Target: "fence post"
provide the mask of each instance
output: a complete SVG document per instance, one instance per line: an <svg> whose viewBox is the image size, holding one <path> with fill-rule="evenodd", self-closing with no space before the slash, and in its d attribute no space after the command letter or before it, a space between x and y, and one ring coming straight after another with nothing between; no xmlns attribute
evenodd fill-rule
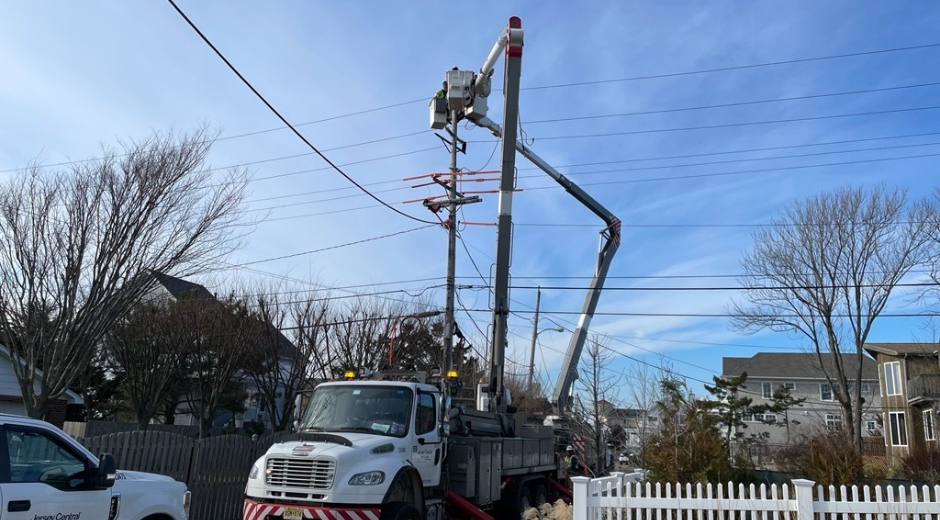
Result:
<svg viewBox="0 0 940 520"><path fill-rule="evenodd" d="M591 478L583 477L575 477L571 478L573 486L572 510L573 508L572 520L588 520L588 488Z"/></svg>
<svg viewBox="0 0 940 520"><path fill-rule="evenodd" d="M793 479L792 483L795 489L795 495L797 510L797 520L814 520L813 501L813 490L814 482L806 479Z"/></svg>

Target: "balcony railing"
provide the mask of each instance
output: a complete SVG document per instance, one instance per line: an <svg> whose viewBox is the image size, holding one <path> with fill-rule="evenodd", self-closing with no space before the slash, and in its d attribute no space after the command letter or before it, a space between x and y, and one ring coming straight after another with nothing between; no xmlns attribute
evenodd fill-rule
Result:
<svg viewBox="0 0 940 520"><path fill-rule="evenodd" d="M925 399L940 399L940 374L936 375L922 375L909 380L907 384L907 393L908 401L912 402Z"/></svg>

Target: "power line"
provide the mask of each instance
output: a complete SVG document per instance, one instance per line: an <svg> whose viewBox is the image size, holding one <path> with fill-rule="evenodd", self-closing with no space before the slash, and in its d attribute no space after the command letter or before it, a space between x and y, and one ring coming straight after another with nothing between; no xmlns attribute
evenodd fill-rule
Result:
<svg viewBox="0 0 940 520"><path fill-rule="evenodd" d="M622 279L642 280L651 279L690 279L713 278L738 278L746 276L745 272L738 274L714 274L692 275L659 275L607 276L607 280ZM524 276L514 275L513 278L518 279L541 280L568 279L593 279L593 276ZM931 270L910 270L909 274L930 274ZM476 277L470 276L460 276L456 278L475 278ZM872 272L882 272L880 271L869 271Z"/></svg>
<svg viewBox="0 0 940 520"><path fill-rule="evenodd" d="M650 313L628 312L595 312L593 316L638 317L661 318L732 318L738 315L727 313ZM920 318L929 317L933 314L917 313L880 313L877 317L888 318ZM754 314L748 316L755 318L765 318L798 319L803 316L793 314ZM580 315L581 311L539 311L543 314L558 315ZM841 314L832 314L830 318L852 318L853 316ZM471 309L470 312L491 312L487 309ZM535 311L513 311L519 313L533 314Z"/></svg>
<svg viewBox="0 0 940 520"><path fill-rule="evenodd" d="M685 131L706 130L788 123L836 119L843 118L856 117L925 111L940 109L940 105L887 110L817 116L771 120L730 123L659 129L651 129L601 133L564 135L536 137L532 139L536 141L595 138L675 132ZM491 142L487 141L468 141L469 143L478 142Z"/></svg>
<svg viewBox="0 0 940 520"><path fill-rule="evenodd" d="M677 176L660 177L588 183L582 183L581 187L590 186L641 183L646 182L654 182L674 180L684 180L696 178L702 178L730 176L752 173L764 173L768 172L801 170L815 168L884 162L925 158L940 156L940 153L907 156L880 158L809 165L805 165L771 168L745 170L702 174L693 174ZM554 185L524 188L528 191L559 188L560 186Z"/></svg>
<svg viewBox="0 0 940 520"><path fill-rule="evenodd" d="M434 222L418 218L403 212L380 199L348 175L331 161L305 137L283 116L266 99L234 66L214 45L177 5L173 0L167 0L171 5L186 22L229 68L265 105L275 116L312 150L348 181L380 204L392 211L406 218L426 224L434 224Z"/></svg>
<svg viewBox="0 0 940 520"><path fill-rule="evenodd" d="M585 120L592 120L610 118L673 113L745 106L814 99L871 93L895 91L909 89L932 87L940 85L940 82L933 82L871 89L848 91L760 100L746 101L678 108L628 112L582 116L574 116L530 121L526 123L530 125Z"/></svg>
<svg viewBox="0 0 940 520"><path fill-rule="evenodd" d="M371 237L341 244L321 248L297 253L244 262L237 264L231 265L219 270L232 269L236 269L241 267L302 256L332 250L398 236L420 230L426 229L437 226L437 224L429 224L431 225L422 226L378 236Z"/></svg>
<svg viewBox="0 0 940 520"><path fill-rule="evenodd" d="M885 136L809 143L745 149L730 150L668 156L623 159L608 161L561 165L556 168L567 168L585 166L592 166L632 162L639 162L681 159L733 154L782 150L788 149L858 143L863 142L912 138L934 136L940 135L940 131L925 133ZM518 170L539 170L539 167L525 167Z"/></svg>
<svg viewBox="0 0 940 520"><path fill-rule="evenodd" d="M626 82L677 77L722 72L769 67L792 64L813 62L874 55L940 47L940 43L926 44L892 48L825 56L802 58L761 63L699 70L651 75L629 77L614 79L597 80L528 87L521 90L541 90L621 82Z"/></svg>
<svg viewBox="0 0 940 520"><path fill-rule="evenodd" d="M887 284L867 283L853 284L849 286L837 285L805 285L747 286L691 287L618 287L605 286L602 290L621 291L661 291L665 292L680 291L719 291L760 290L815 290L840 289L845 287L860 288L885 288ZM510 285L511 289L544 290L571 290L586 291L591 287L571 286L519 285ZM932 287L940 285L936 282L891 283L889 287Z"/></svg>
<svg viewBox="0 0 940 520"><path fill-rule="evenodd" d="M565 165L557 168L565 168L635 162L656 161L755 152L863 142L870 141L899 139L940 135L940 132L879 137L805 144L723 151L695 154L628 159ZM710 165L731 163L808 157L812 156L863 152L937 145L940 141L921 144L877 147L783 156L753 158L664 166L649 167L630 169L600 170L581 172L566 172L565 175L572 176L600 173L614 173ZM354 189L350 187L342 187L254 199L250 202L266 201ZM437 151L437 146L408 152L345 163L340 166L346 166L371 162L431 151ZM312 172L330 170L329 166L323 168L309 169L261 177L254 177L251 182ZM339 200L357 197L362 194L354 194L331 198L314 200L310 202L322 202ZM401 182L397 179L363 184L365 186L375 186ZM385 193L408 190L404 187L377 191L374 193ZM542 175L520 175L519 179L534 178L542 178ZM527 167L518 170L536 170L539 168ZM245 164L237 164L229 167L243 166Z"/></svg>
<svg viewBox="0 0 940 520"><path fill-rule="evenodd" d="M662 170L681 168L718 165L745 162L753 162L801 158L854 153L914 148L940 145L940 141L924 143L874 147L845 150L837 150L790 155L784 155L768 157L744 158L705 162L668 165L661 165L624 169L614 169L566 172L567 177L605 173L617 173L641 171ZM544 178L544 175L526 175L518 177L521 179L530 178Z"/></svg>
<svg viewBox="0 0 940 520"><path fill-rule="evenodd" d="M879 158L818 164L744 170L735 171L645 178L614 181L603 181L588 183L580 183L581 187L657 182L741 175L745 174L803 170L818 168L897 161L927 158L940 156L939 153L906 156ZM701 224L631 224L624 227L663 227L667 228L678 227L753 227L753 224L706 225ZM376 205L371 205L325 212L274 218L264 220L268 222L347 212L380 207ZM556 184L544 186L526 187L524 191L533 191L551 189L562 189L562 187ZM570 227L582 227L582 225L572 224L564 224Z"/></svg>
<svg viewBox="0 0 940 520"><path fill-rule="evenodd" d="M625 159L607 161L561 165L557 168L566 168L624 163L668 160L758 152L865 142L935 136L940 135L940 131L927 133L875 137L801 144L710 152L678 155ZM341 187L255 199L251 202L273 200L355 189L352 187ZM340 166L346 166L382 160L431 151L437 151L438 146L347 163ZM928 144L893 147L878 147L829 152L820 155L835 153L852 153L909 147L933 145L938 143L928 143ZM254 177L252 181L283 177L310 172L329 170L329 166L323 168L302 170L263 177ZM742 162L788 158L805 157L815 154L803 154L801 155L781 156L765 158L741 159L728 162ZM375 186L400 182L399 179L362 184L366 186ZM641 169L598 170L597 173L616 173L628 171L641 171ZM313 202L331 201L361 196L361 194L352 195L328 199L319 199ZM405 190L409 188L397 188L386 190L380 190L375 193L385 193ZM568 176L594 173L596 172L566 172ZM541 175L523 175L518 178L541 178ZM719 162L693 164L697 166L701 165L722 164ZM539 170L535 167L523 167L518 170ZM580 227L583 225L573 224L565 226ZM669 167L685 167L691 165L678 165ZM535 224L518 224L514 225L537 225ZM236 167L241 165L233 165L229 167ZM497 145L500 141L494 140Z"/></svg>
<svg viewBox="0 0 940 520"><path fill-rule="evenodd" d="M296 124L293 126L299 127L312 125L352 117L391 109L421 102L427 102L428 98L420 98L422 99L411 100L359 111L329 117ZM216 139L218 141L234 139L253 136L283 130L289 127L282 126L278 127L228 136L224 136Z"/></svg>

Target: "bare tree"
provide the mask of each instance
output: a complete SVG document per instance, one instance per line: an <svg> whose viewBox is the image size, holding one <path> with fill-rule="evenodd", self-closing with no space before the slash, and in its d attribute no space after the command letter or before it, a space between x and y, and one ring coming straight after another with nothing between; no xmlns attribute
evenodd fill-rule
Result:
<svg viewBox="0 0 940 520"><path fill-rule="evenodd" d="M221 301L186 296L173 306L175 322L182 332L182 348L188 353L184 369L187 379L184 389L188 409L199 421L200 437L208 437L213 422L224 409L228 400L245 401L241 385L249 356L259 348L260 341L268 327L250 311L245 302L231 296Z"/></svg>
<svg viewBox="0 0 940 520"><path fill-rule="evenodd" d="M861 391L863 346L874 321L884 309L892 290L912 268L924 262L929 256L929 228L933 213L926 202L907 203L905 192L880 187L868 192L860 188L839 190L794 203L778 218L754 233L754 250L743 257L742 266L745 275L740 278L746 303L733 302L734 324L739 330L750 333L765 329L797 333L808 340L843 412L844 422L857 447L861 447L862 396Z"/></svg>
<svg viewBox="0 0 940 520"><path fill-rule="evenodd" d="M659 405L663 398L662 387L663 380L674 380L673 370L671 365L666 358L661 358L657 369L649 364L637 363L629 372L627 376L631 382L627 386L631 405L636 411L635 424L628 424L628 428L636 435L640 467L645 467L645 452L652 434L658 431Z"/></svg>
<svg viewBox="0 0 940 520"><path fill-rule="evenodd" d="M389 317L403 315L401 311L377 300L369 300L362 298L357 298L342 309L338 309L330 321L330 338L328 342L328 357L334 370L340 371L347 368L361 368L378 369L386 364L388 344L388 340L393 322Z"/></svg>
<svg viewBox="0 0 940 520"><path fill-rule="evenodd" d="M91 358L105 334L153 284L149 270L178 273L192 272L215 262L237 246L236 223L242 213L246 176L242 170L215 175L203 165L213 139L203 127L189 134L157 134L142 141L122 144L121 153L108 149L101 158L77 163L66 170L50 171L35 165L0 187L0 340L13 348L13 370L19 382L29 416L42 418L50 401L59 397ZM42 369L42 378L33 386L34 371ZM49 317L39 324L37 316Z"/></svg>
<svg viewBox="0 0 940 520"><path fill-rule="evenodd" d="M185 334L176 319L175 302L148 301L137 305L123 320L113 326L104 339L105 348L112 362L114 371L123 380L122 391L128 400L140 430L146 430L151 420L172 393L173 386L179 383L182 376L181 370L188 356L188 352L185 348Z"/></svg>
<svg viewBox="0 0 940 520"><path fill-rule="evenodd" d="M326 334L325 324L328 314L327 300L317 301L317 293L309 293L306 299L297 297L304 291L287 291L292 297L285 300L283 287L260 285L253 290L252 303L253 311L262 327L257 347L249 352L247 358L246 373L269 414L273 431L282 431L290 424L297 394L307 386L315 372L313 360L318 359Z"/></svg>
<svg viewBox="0 0 940 520"><path fill-rule="evenodd" d="M586 352L587 357L583 366L581 381L587 419L582 427L588 435L594 450L595 459L591 465L598 474L604 473L607 469L606 429L607 417L619 400L619 389L623 382L623 375L608 370L613 355L608 347L606 339L594 334L588 342Z"/></svg>
<svg viewBox="0 0 940 520"><path fill-rule="evenodd" d="M292 305L291 309L294 325L294 343L297 350L297 363L306 363L304 370L305 379L310 383L319 380L327 380L333 377L333 362L329 354L329 328L331 317L329 298L307 298L304 302Z"/></svg>

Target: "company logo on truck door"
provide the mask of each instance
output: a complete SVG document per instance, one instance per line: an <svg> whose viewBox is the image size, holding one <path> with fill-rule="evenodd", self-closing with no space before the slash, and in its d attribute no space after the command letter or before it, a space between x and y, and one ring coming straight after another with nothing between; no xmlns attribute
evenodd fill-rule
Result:
<svg viewBox="0 0 940 520"><path fill-rule="evenodd" d="M76 513L57 513L53 515L35 515L33 520L80 520L82 512L78 512Z"/></svg>

